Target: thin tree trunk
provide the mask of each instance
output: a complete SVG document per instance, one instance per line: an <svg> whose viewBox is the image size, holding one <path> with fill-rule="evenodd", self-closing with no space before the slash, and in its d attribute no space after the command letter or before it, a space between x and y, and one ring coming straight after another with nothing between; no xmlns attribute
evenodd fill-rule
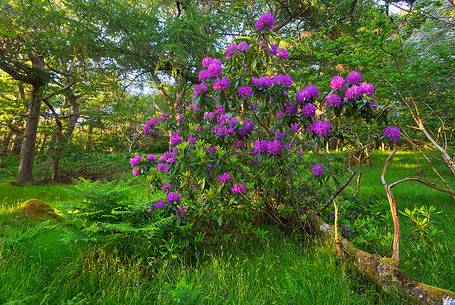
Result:
<svg viewBox="0 0 455 305"><path fill-rule="evenodd" d="M11 150L11 154L15 156L19 156L20 155L22 142L23 136L20 134L16 134L14 139L13 141L13 145Z"/></svg>
<svg viewBox="0 0 455 305"><path fill-rule="evenodd" d="M39 92L40 86L32 86L31 96L27 111L25 130L21 148L20 157L20 163L16 182L19 184L29 183L33 181L33 173L32 175L35 144L36 138L39 118L41 101L39 96Z"/></svg>
<svg viewBox="0 0 455 305"><path fill-rule="evenodd" d="M2 167L5 165L6 161L6 157L8 156L9 148L9 144L10 144L13 133L12 129L11 131L10 129L5 135L3 141L2 140L2 145L0 153L0 167Z"/></svg>
<svg viewBox="0 0 455 305"><path fill-rule="evenodd" d="M76 125L80 115L79 103L77 102L77 98L71 90L69 90L67 95L71 108L71 113L69 123L65 134L65 138L68 144L72 142L72 136Z"/></svg>

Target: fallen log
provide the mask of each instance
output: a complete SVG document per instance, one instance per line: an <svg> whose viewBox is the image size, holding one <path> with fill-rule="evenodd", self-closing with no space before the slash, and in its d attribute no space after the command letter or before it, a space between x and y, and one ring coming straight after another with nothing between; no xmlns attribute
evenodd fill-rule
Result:
<svg viewBox="0 0 455 305"><path fill-rule="evenodd" d="M386 292L396 292L401 296L414 304L429 305L455 305L455 293L451 291L429 285L415 281L399 270L393 259L387 258L358 249L350 242L344 238L339 238L338 242L341 246L343 255L354 260L355 266L358 271L377 284ZM316 231L327 237L335 239L335 226L325 223L318 215L314 214L310 216L311 224Z"/></svg>

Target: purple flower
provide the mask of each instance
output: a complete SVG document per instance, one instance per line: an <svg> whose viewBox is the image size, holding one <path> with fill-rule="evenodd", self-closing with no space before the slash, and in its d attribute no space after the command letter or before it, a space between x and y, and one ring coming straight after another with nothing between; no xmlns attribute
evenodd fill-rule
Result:
<svg viewBox="0 0 455 305"><path fill-rule="evenodd" d="M369 103L370 107L374 110L378 108L379 105L378 102L374 101L370 101Z"/></svg>
<svg viewBox="0 0 455 305"><path fill-rule="evenodd" d="M220 114L224 113L225 111L223 106L221 105L217 105L215 109L215 113Z"/></svg>
<svg viewBox="0 0 455 305"><path fill-rule="evenodd" d="M337 107L341 105L341 98L336 94L332 94L334 93L327 95L326 104L330 107Z"/></svg>
<svg viewBox="0 0 455 305"><path fill-rule="evenodd" d="M207 149L206 147L206 152L211 153L216 153L217 151L217 150L216 146L211 145L211 147L210 145Z"/></svg>
<svg viewBox="0 0 455 305"><path fill-rule="evenodd" d="M139 155L136 155L136 156L130 159L130 166L133 167L137 165L142 159L143 158Z"/></svg>
<svg viewBox="0 0 455 305"><path fill-rule="evenodd" d="M237 91L239 96L246 99L251 97L253 92L251 87L246 85L247 86L240 86Z"/></svg>
<svg viewBox="0 0 455 305"><path fill-rule="evenodd" d="M170 183L166 183L162 185L162 191L164 192L168 192L172 189L172 185Z"/></svg>
<svg viewBox="0 0 455 305"><path fill-rule="evenodd" d="M299 131L299 127L298 123L292 123L291 126L291 130L296 133Z"/></svg>
<svg viewBox="0 0 455 305"><path fill-rule="evenodd" d="M224 184L230 180L232 178L230 174L226 172L218 176L218 181L220 184Z"/></svg>
<svg viewBox="0 0 455 305"><path fill-rule="evenodd" d="M314 120L309 126L309 131L316 135L316 136L323 137L327 136L331 131L332 127L330 122L328 121Z"/></svg>
<svg viewBox="0 0 455 305"><path fill-rule="evenodd" d="M343 88L346 84L346 82L344 78L340 76L337 75L332 78L330 82L330 88L332 88L334 90L339 90Z"/></svg>
<svg viewBox="0 0 455 305"><path fill-rule="evenodd" d="M240 43L239 41L238 47L239 51L243 52L247 52L248 51L250 46L249 45L246 41L241 41Z"/></svg>
<svg viewBox="0 0 455 305"><path fill-rule="evenodd" d="M158 171L163 171L161 172L167 173L169 171L169 167L165 164L163 163L158 163L157 166L156 165Z"/></svg>
<svg viewBox="0 0 455 305"><path fill-rule="evenodd" d="M289 55L288 51L286 49L280 48L277 52L277 56L281 59L288 59Z"/></svg>
<svg viewBox="0 0 455 305"><path fill-rule="evenodd" d="M203 58L202 61L202 66L206 68L209 67L210 63L211 64L213 60L214 59L208 56L207 56Z"/></svg>
<svg viewBox="0 0 455 305"><path fill-rule="evenodd" d="M392 125L385 128L383 133L385 137L389 138L390 140L391 141L395 143L398 142L401 136L400 128L397 127Z"/></svg>
<svg viewBox="0 0 455 305"><path fill-rule="evenodd" d="M200 70L198 74L198 77L199 81L204 82L208 80L212 77L211 73L207 70Z"/></svg>
<svg viewBox="0 0 455 305"><path fill-rule="evenodd" d="M316 107L311 103L307 103L302 106L302 114L305 118L309 118L314 116L316 112Z"/></svg>
<svg viewBox="0 0 455 305"><path fill-rule="evenodd" d="M275 21L273 15L270 13L266 13L262 15L261 15L256 22L255 26L257 31L263 30L265 31L269 31L273 28Z"/></svg>
<svg viewBox="0 0 455 305"><path fill-rule="evenodd" d="M351 84L355 85L359 84L362 80L362 76L359 72L355 71L353 71L348 74L347 79Z"/></svg>
<svg viewBox="0 0 455 305"><path fill-rule="evenodd" d="M311 84L309 84L302 90L298 90L296 96L296 98L298 102L302 102L306 100L310 100L312 98L316 98L318 95L318 89L315 85Z"/></svg>
<svg viewBox="0 0 455 305"><path fill-rule="evenodd" d="M365 94L371 97L374 96L375 88L374 90L374 85L370 83L368 83L364 82L360 84L359 89L359 93L361 94Z"/></svg>
<svg viewBox="0 0 455 305"><path fill-rule="evenodd" d="M181 218L185 217L187 210L186 206L182 206L178 207L176 211L176 215Z"/></svg>
<svg viewBox="0 0 455 305"><path fill-rule="evenodd" d="M167 151L162 154L159 159L160 159L160 161L168 163L175 163L176 159L177 151L174 147L171 151Z"/></svg>
<svg viewBox="0 0 455 305"><path fill-rule="evenodd" d="M277 55L278 50L278 46L275 44L271 44L270 46L269 53L274 56Z"/></svg>
<svg viewBox="0 0 455 305"><path fill-rule="evenodd" d="M179 202L180 198L179 194L175 192L169 192L166 197L166 202L170 204L171 203L175 203Z"/></svg>
<svg viewBox="0 0 455 305"><path fill-rule="evenodd" d="M313 164L311 170L313 176L316 177L322 176L324 173L324 167L323 165L318 163L319 164Z"/></svg>
<svg viewBox="0 0 455 305"><path fill-rule="evenodd" d="M200 83L202 84L198 84L194 85L194 90L193 97L195 98L199 96L202 92L207 92L208 90L208 86L204 83Z"/></svg>
<svg viewBox="0 0 455 305"><path fill-rule="evenodd" d="M171 145L176 145L181 143L182 141L181 137L180 136L178 131L176 131L171 133L170 142Z"/></svg>
<svg viewBox="0 0 455 305"><path fill-rule="evenodd" d="M293 103L287 103L289 104L285 104L284 107L285 112L289 115L292 116L296 115L298 111L297 105Z"/></svg>
<svg viewBox="0 0 455 305"><path fill-rule="evenodd" d="M282 111L278 112L277 112L276 116L280 119L282 119L286 117L286 113L284 112L280 112Z"/></svg>
<svg viewBox="0 0 455 305"><path fill-rule="evenodd" d="M133 176L138 176L140 173L140 169L136 168L133 168L132 173Z"/></svg>
<svg viewBox="0 0 455 305"><path fill-rule="evenodd" d="M346 90L345 95L345 99L346 101L351 100L356 100L360 98L361 96L360 92L359 91L359 86L355 85L352 86Z"/></svg>
<svg viewBox="0 0 455 305"><path fill-rule="evenodd" d="M238 184L234 184L231 188L231 192L234 193L245 193L247 190L246 186L242 183Z"/></svg>
<svg viewBox="0 0 455 305"><path fill-rule="evenodd" d="M233 143L234 148L240 148L244 146L244 142L241 140L236 140L238 139L234 140L234 145Z"/></svg>
<svg viewBox="0 0 455 305"><path fill-rule="evenodd" d="M170 118L170 114L168 113L163 112L161 115L161 121L166 120Z"/></svg>
<svg viewBox="0 0 455 305"><path fill-rule="evenodd" d="M215 90L219 90L223 91L229 88L230 84L229 80L227 78L223 77L220 79L218 79L214 81L213 85L213 89Z"/></svg>
<svg viewBox="0 0 455 305"><path fill-rule="evenodd" d="M197 138L195 136L191 135L189 135L188 138L188 142L192 144L194 144L197 140Z"/></svg>
<svg viewBox="0 0 455 305"><path fill-rule="evenodd" d="M275 85L279 85L283 86L288 87L292 86L293 82L292 77L289 75L277 74L279 75L277 75L273 77L273 81Z"/></svg>
<svg viewBox="0 0 455 305"><path fill-rule="evenodd" d="M207 112L204 114L204 118L208 120L211 120L215 118L216 116L216 112Z"/></svg>
<svg viewBox="0 0 455 305"><path fill-rule="evenodd" d="M227 58L231 58L238 50L238 46L237 45L233 43L234 44L229 44L226 49L225 54Z"/></svg>
<svg viewBox="0 0 455 305"><path fill-rule="evenodd" d="M253 120L246 119L243 124L243 128L242 126L238 131L239 135L243 137L244 136L248 135L250 133L254 130L254 125L252 121Z"/></svg>
<svg viewBox="0 0 455 305"><path fill-rule="evenodd" d="M153 206L153 207L157 209L161 209L164 208L164 203L163 199L160 199L154 203Z"/></svg>
<svg viewBox="0 0 455 305"><path fill-rule="evenodd" d="M210 77L216 77L222 73L222 64L220 60L215 58L213 58L209 66L207 68L208 74L209 72Z"/></svg>
<svg viewBox="0 0 455 305"><path fill-rule="evenodd" d="M146 158L147 158L147 160L151 162L155 162L157 159L157 157L153 154L148 154Z"/></svg>
<svg viewBox="0 0 455 305"><path fill-rule="evenodd" d="M264 76L257 78L253 77L252 80L252 84L260 89L264 89L269 87L273 85L274 83L274 82L271 78Z"/></svg>
<svg viewBox="0 0 455 305"><path fill-rule="evenodd" d="M283 148L283 146L280 140L276 139L271 141L270 141L267 146L267 152L271 155L279 155L281 152Z"/></svg>

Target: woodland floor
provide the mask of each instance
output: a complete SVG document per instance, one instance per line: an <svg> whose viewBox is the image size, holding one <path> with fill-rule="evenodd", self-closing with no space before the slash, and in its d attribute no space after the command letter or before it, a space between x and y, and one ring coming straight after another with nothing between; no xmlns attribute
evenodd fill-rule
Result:
<svg viewBox="0 0 455 305"><path fill-rule="evenodd" d="M144 261L134 259L122 261L111 253L99 253L95 256L90 246L63 241L71 234L76 234L64 223L52 220L40 221L15 215L16 206L29 198L37 198L45 201L58 210L72 204L73 199L66 190L73 186L49 184L24 186L12 185L17 164L11 161L6 168L0 169L0 304L357 304L403 304L393 295L380 291L376 286L354 272L348 265L336 259L331 244L323 241L308 241L302 236L290 236L268 226L269 238L266 243L241 238L230 240L203 254L197 262L188 262L183 259L167 266L152 275L143 273ZM402 268L417 280L455 291L455 202L449 195L430 190L416 183L398 185L394 190L400 210L431 205L441 212L433 217L437 233L434 247L411 253L405 250L410 247L411 240L404 239L402 247ZM426 177L433 177L431 171L417 154L401 152L394 159L388 175L388 182L400 177L413 176L421 169ZM366 168L362 183L362 196L376 195L387 209L384 192L379 177L386 154L373 153L373 165ZM402 216L403 236L409 235L411 228L409 221ZM138 190L136 196L147 195ZM455 185L454 178L450 184Z"/></svg>

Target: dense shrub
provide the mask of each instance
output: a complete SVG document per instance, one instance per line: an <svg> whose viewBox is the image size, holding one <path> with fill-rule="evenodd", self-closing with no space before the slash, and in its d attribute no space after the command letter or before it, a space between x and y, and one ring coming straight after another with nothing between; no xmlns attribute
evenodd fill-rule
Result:
<svg viewBox="0 0 455 305"><path fill-rule="evenodd" d="M144 124L144 133L151 138L164 134L169 136L169 150L161 155L137 155L129 161L134 176L147 175L154 192L162 190L163 196L150 203L152 213L167 215L176 214L180 219L202 226L210 222L229 226L250 221L259 214L265 214L275 222L285 224L287 218L305 217L305 210L314 209L330 195L331 189L338 186L339 171L347 170L338 166L334 156L324 153L325 144L333 138L343 139L344 128L360 122L383 123L386 119L387 111L374 100L374 85L364 82L360 73L352 70L346 77L336 75L324 89L292 79L292 66L288 62L289 52L280 46L280 38L272 32L274 20L272 15L266 14L258 19L255 34L240 39L228 45L224 64L219 58L205 57L202 61L202 68L198 75L200 83L194 86L193 98L184 112L173 115L159 113ZM396 129L389 129L393 139L397 136ZM290 67L291 74L284 73Z"/></svg>

